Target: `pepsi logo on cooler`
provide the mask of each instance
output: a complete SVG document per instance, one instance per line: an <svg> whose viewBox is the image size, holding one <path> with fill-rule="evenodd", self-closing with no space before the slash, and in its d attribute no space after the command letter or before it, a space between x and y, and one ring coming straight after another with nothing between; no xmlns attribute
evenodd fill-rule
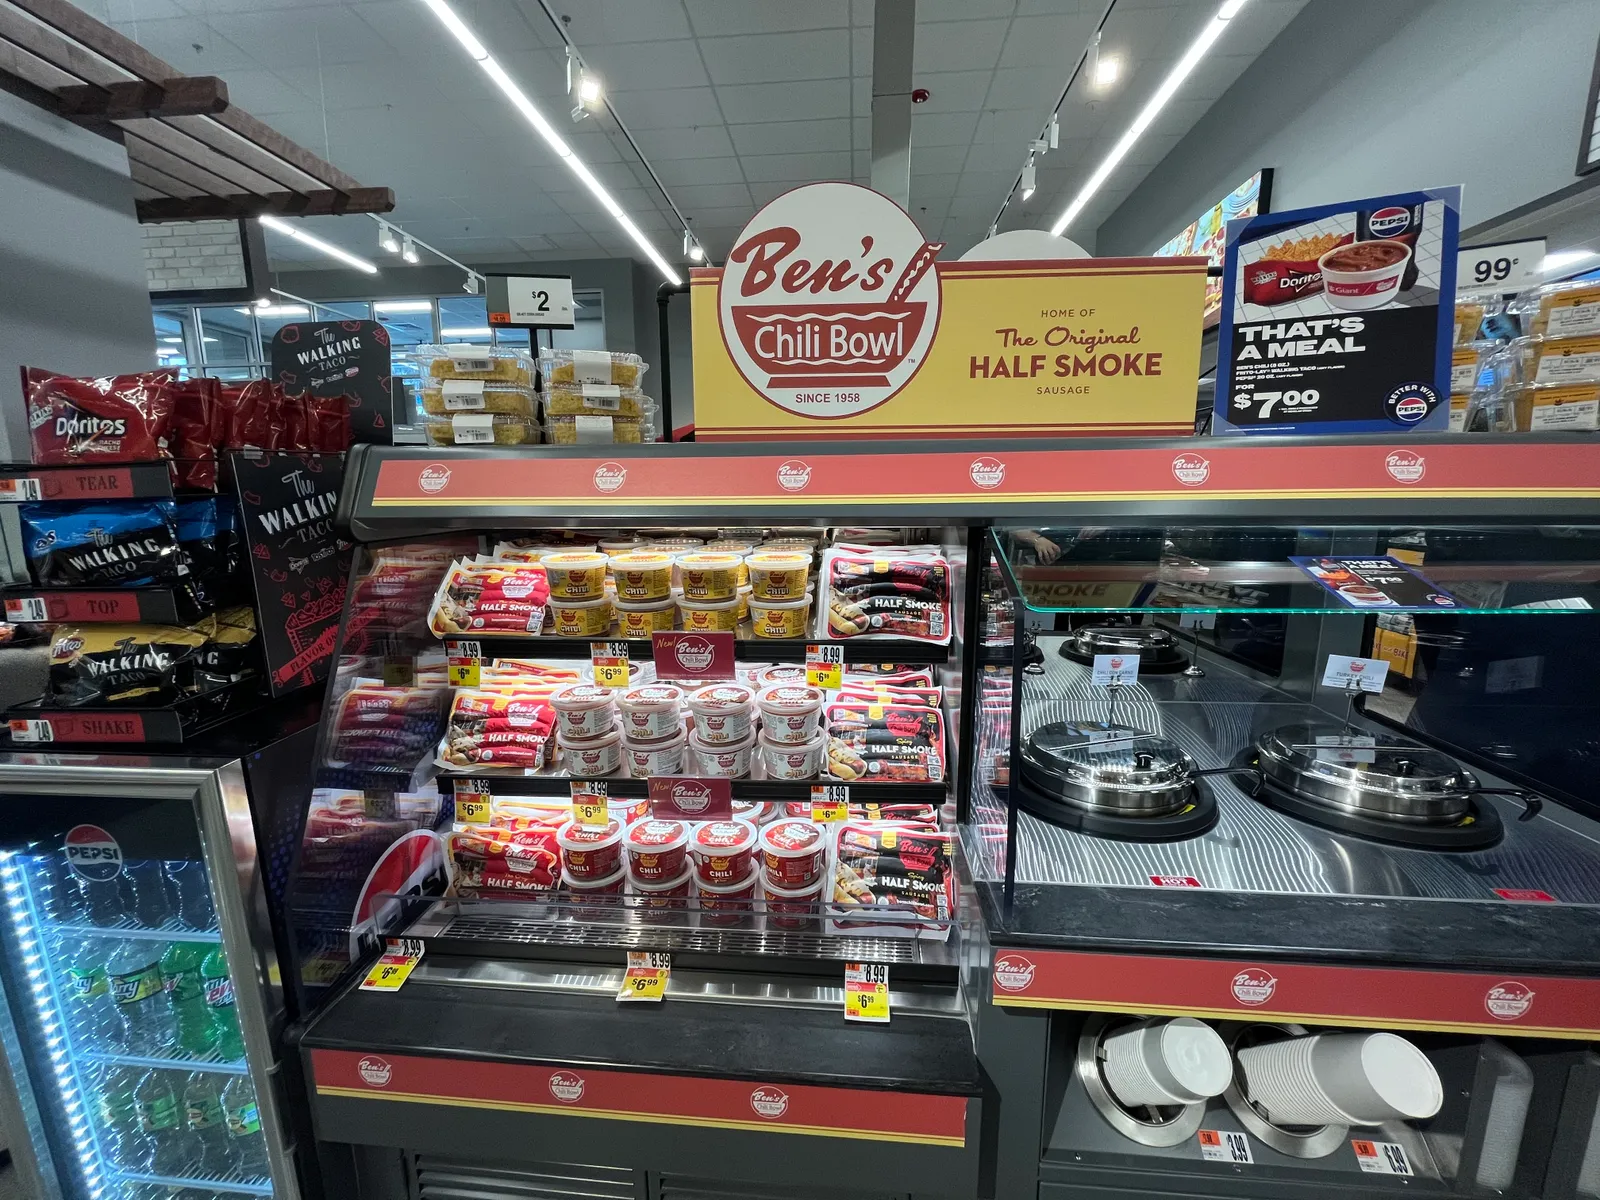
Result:
<svg viewBox="0 0 1600 1200"><path fill-rule="evenodd" d="M116 878L123 870L123 855L120 845L112 835L100 826L89 824L80 824L69 830L64 839L63 852L70 870L82 878L94 882L103 882Z"/></svg>

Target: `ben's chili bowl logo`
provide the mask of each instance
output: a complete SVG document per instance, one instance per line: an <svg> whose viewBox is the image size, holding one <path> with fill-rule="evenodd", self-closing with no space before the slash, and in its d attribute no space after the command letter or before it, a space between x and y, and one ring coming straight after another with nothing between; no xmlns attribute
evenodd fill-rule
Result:
<svg viewBox="0 0 1600 1200"><path fill-rule="evenodd" d="M606 493L616 493L625 483L627 471L621 464L611 461L606 461L596 466L593 477L594 485L599 491Z"/></svg>
<svg viewBox="0 0 1600 1200"><path fill-rule="evenodd" d="M718 292L721 331L732 361L750 386L778 408L807 417L832 420L865 412L889 400L911 380L925 359L938 324L942 286L933 264L943 244L927 242L909 215L889 198L853 183L829 182L803 186L776 198L757 213L739 235L725 265Z"/></svg>
<svg viewBox="0 0 1600 1200"><path fill-rule="evenodd" d="M671 798L674 805L681 813L692 816L707 811L710 807L712 799L710 788L706 784L693 780L676 780L672 785Z"/></svg>
<svg viewBox="0 0 1600 1200"><path fill-rule="evenodd" d="M381 1057L373 1056L365 1056L358 1061L357 1068L359 1075L366 1084L373 1087L384 1087L389 1083L392 1076L392 1065Z"/></svg>
<svg viewBox="0 0 1600 1200"><path fill-rule="evenodd" d="M564 1103L575 1103L581 1099L584 1091L584 1079L579 1075L570 1071L559 1071L552 1074L549 1081L549 1090L556 1099Z"/></svg>
<svg viewBox="0 0 1600 1200"><path fill-rule="evenodd" d="M1397 481L1408 484L1418 482L1423 478L1425 471L1425 458L1414 451L1401 449L1388 454L1385 461L1386 471Z"/></svg>
<svg viewBox="0 0 1600 1200"><path fill-rule="evenodd" d="M1026 990L1033 982L1036 972L1036 964L1021 955L1013 954L1003 954L995 959L992 972L995 985L1002 990L1015 993Z"/></svg>
<svg viewBox="0 0 1600 1200"><path fill-rule="evenodd" d="M441 491L448 485L451 475L450 468L441 464L429 464L423 468L419 475L419 487L426 493L435 494Z"/></svg>
<svg viewBox="0 0 1600 1200"><path fill-rule="evenodd" d="M971 462L969 473L973 483L980 488L991 490L998 487L1003 483L1005 472L1005 464L1000 460L991 456L982 456Z"/></svg>
<svg viewBox="0 0 1600 1200"><path fill-rule="evenodd" d="M764 1085L754 1090L751 1095L751 1107L760 1116L767 1119L778 1119L785 1115L789 1106L789 1096L779 1087Z"/></svg>
<svg viewBox="0 0 1600 1200"><path fill-rule="evenodd" d="M689 672L702 672L711 667L715 656L712 644L703 637L695 636L685 636L676 641L673 647L673 654L679 667Z"/></svg>
<svg viewBox="0 0 1600 1200"><path fill-rule="evenodd" d="M1240 1004L1253 1007L1262 1005L1270 1001L1274 994L1278 980L1263 968L1250 967L1241 970L1233 976L1230 985L1232 995Z"/></svg>
<svg viewBox="0 0 1600 1200"><path fill-rule="evenodd" d="M1515 1021L1526 1015L1531 1008L1535 994L1527 985L1514 981L1503 981L1491 987L1485 995L1485 1007L1490 1015L1500 1021Z"/></svg>
<svg viewBox="0 0 1600 1200"><path fill-rule="evenodd" d="M1210 465L1209 460L1196 452L1184 452L1175 457L1172 464L1173 476L1184 486L1198 486L1204 484L1209 477Z"/></svg>
<svg viewBox="0 0 1600 1200"><path fill-rule="evenodd" d="M779 465L777 472L777 481L782 488L791 492L803 490L811 481L812 469L810 465L800 460L790 459Z"/></svg>

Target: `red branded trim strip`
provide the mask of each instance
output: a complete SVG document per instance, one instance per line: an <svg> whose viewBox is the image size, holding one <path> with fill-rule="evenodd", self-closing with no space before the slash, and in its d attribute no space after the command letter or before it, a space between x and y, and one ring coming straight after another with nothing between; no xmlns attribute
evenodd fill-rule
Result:
<svg viewBox="0 0 1600 1200"><path fill-rule="evenodd" d="M46 711L30 719L46 721L50 726L53 740L59 742L86 742L130 743L146 741L143 717L137 714L88 714Z"/></svg>
<svg viewBox="0 0 1600 1200"><path fill-rule="evenodd" d="M856 503L1037 504L1131 500L1335 498L1600 498L1600 442L1581 440L1527 444L1425 443L1420 451L1401 444L1281 445L1219 444L1209 438L1181 451L1168 446L1105 448L1087 454L1070 449L1011 449L987 452L957 449L875 453L872 471L862 471L862 455L845 447L812 448L799 455L781 450L713 457L672 450L614 460L601 456L440 457L383 460L373 491L372 506L531 504L540 507L590 506L605 499L640 505L814 504L840 498ZM797 462L809 471L799 489L780 482L794 480Z"/></svg>
<svg viewBox="0 0 1600 1200"><path fill-rule="evenodd" d="M1600 1033L1600 979L1408 969L1272 963L1027 949L998 951L993 964L992 998L995 1005L1196 1016L1516 1035L1588 1038Z"/></svg>
<svg viewBox="0 0 1600 1200"><path fill-rule="evenodd" d="M39 480L42 495L47 500L124 498L133 496L134 490L132 472L126 468L85 468L80 470L58 471L43 471L27 476Z"/></svg>
<svg viewBox="0 0 1600 1200"><path fill-rule="evenodd" d="M137 595L127 592L107 592L45 593L40 595L51 620L59 621L110 622L137 622L142 619Z"/></svg>
<svg viewBox="0 0 1600 1200"><path fill-rule="evenodd" d="M736 1080L486 1062L457 1058L431 1058L317 1049L311 1055L315 1090L319 1095L365 1100L480 1108L598 1119L715 1127L761 1132L965 1147L967 1100L962 1097L815 1086L764 1084Z"/></svg>

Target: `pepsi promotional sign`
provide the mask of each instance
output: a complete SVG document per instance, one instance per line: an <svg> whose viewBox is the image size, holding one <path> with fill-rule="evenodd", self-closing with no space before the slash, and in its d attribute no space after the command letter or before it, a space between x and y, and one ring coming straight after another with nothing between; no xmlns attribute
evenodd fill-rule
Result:
<svg viewBox="0 0 1600 1200"><path fill-rule="evenodd" d="M89 824L80 824L69 830L64 837L63 853L69 868L73 873L90 882L107 882L121 874L123 866L123 854L119 843L110 833L100 826Z"/></svg>
<svg viewBox="0 0 1600 1200"><path fill-rule="evenodd" d="M1275 213L1228 222L1213 429L1216 434L1345 434L1448 429L1460 187L1445 187Z"/></svg>

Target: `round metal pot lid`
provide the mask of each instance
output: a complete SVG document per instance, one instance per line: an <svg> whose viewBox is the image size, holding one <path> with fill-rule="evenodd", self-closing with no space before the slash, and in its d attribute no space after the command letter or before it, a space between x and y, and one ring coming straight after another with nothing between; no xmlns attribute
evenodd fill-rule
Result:
<svg viewBox="0 0 1600 1200"><path fill-rule="evenodd" d="M1177 743L1154 733L1103 722L1067 721L1045 724L1028 735L1022 747L1022 771L1028 783L1044 793L1094 811L1143 816L1160 816L1175 812L1191 801L1195 790L1195 763Z"/></svg>
<svg viewBox="0 0 1600 1200"><path fill-rule="evenodd" d="M1388 820L1436 823L1454 822L1466 813L1479 781L1450 756L1387 732L1355 733L1333 723L1308 722L1285 725L1261 735L1256 743L1259 764L1267 779L1302 798L1352 812Z"/></svg>
<svg viewBox="0 0 1600 1200"><path fill-rule="evenodd" d="M1134 626L1086 626L1073 631L1068 636L1068 643L1074 651L1086 657L1102 654L1137 654L1150 665L1156 665L1182 658L1182 652L1178 641L1170 631L1153 625Z"/></svg>

